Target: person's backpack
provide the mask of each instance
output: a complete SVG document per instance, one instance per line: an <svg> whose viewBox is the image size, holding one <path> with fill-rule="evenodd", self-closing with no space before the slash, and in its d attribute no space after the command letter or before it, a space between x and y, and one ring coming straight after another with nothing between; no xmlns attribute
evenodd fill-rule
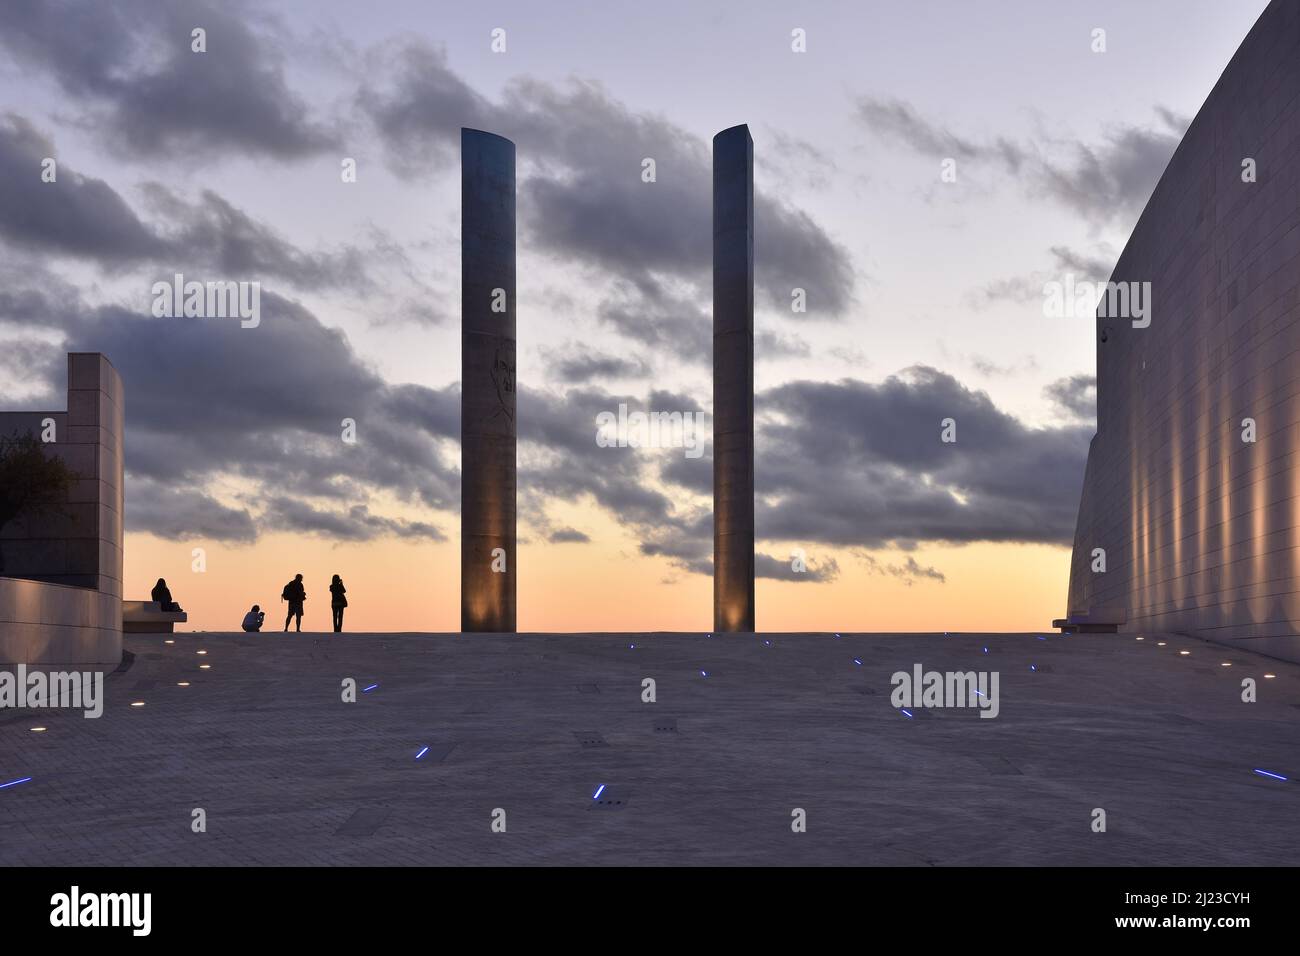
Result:
<svg viewBox="0 0 1300 956"><path fill-rule="evenodd" d="M288 601L292 600L290 592L293 581L284 586L281 596L281 601Z"/></svg>

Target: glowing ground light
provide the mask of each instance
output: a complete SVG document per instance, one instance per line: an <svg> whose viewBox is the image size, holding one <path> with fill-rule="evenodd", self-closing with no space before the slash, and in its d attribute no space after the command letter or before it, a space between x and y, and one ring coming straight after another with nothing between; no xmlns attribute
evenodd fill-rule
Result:
<svg viewBox="0 0 1300 956"><path fill-rule="evenodd" d="M1186 650L1180 650L1179 653L1182 656L1188 656L1190 655L1190 651Z"/></svg>
<svg viewBox="0 0 1300 956"><path fill-rule="evenodd" d="M630 644L629 647L629 649L635 649L636 644Z"/></svg>
<svg viewBox="0 0 1300 956"><path fill-rule="evenodd" d="M1139 636L1135 638L1138 641L1143 641L1145 637Z"/></svg>
<svg viewBox="0 0 1300 956"><path fill-rule="evenodd" d="M909 710L905 709L901 709L901 713L911 720L914 716Z"/></svg>
<svg viewBox="0 0 1300 956"><path fill-rule="evenodd" d="M702 677L707 678L708 676L707 672L703 670L700 671Z"/></svg>
<svg viewBox="0 0 1300 956"><path fill-rule="evenodd" d="M195 653L199 655L201 656L209 653L205 650L199 650Z"/></svg>
<svg viewBox="0 0 1300 956"><path fill-rule="evenodd" d="M205 669L203 670L211 669L211 665L206 663L200 665L200 669Z"/></svg>
<svg viewBox="0 0 1300 956"><path fill-rule="evenodd" d="M1036 671L1036 665L1031 664L1030 666L1030 670L1032 671Z"/></svg>
<svg viewBox="0 0 1300 956"><path fill-rule="evenodd" d="M1223 667L1228 667L1232 666L1231 662L1222 662L1221 665Z"/></svg>
<svg viewBox="0 0 1300 956"><path fill-rule="evenodd" d="M593 795L593 800L598 799L603 792L607 785L601 784Z"/></svg>
<svg viewBox="0 0 1300 956"><path fill-rule="evenodd" d="M765 640L764 643L767 646L771 646L771 641L769 640Z"/></svg>
<svg viewBox="0 0 1300 956"><path fill-rule="evenodd" d="M424 746L416 755L415 759L418 760L422 758L428 752L430 748L428 746Z"/></svg>
<svg viewBox="0 0 1300 956"><path fill-rule="evenodd" d="M33 778L29 777L26 777L15 780L6 783L0 784L0 789L4 789L28 782L30 782Z"/></svg>
<svg viewBox="0 0 1300 956"><path fill-rule="evenodd" d="M376 688L380 685L377 683L369 686L363 689L362 693L368 693Z"/></svg>
<svg viewBox="0 0 1300 956"><path fill-rule="evenodd" d="M1253 771L1255 774L1283 781L1288 781L1289 778L1272 772L1260 769L1254 769Z"/></svg>
<svg viewBox="0 0 1300 956"><path fill-rule="evenodd" d="M30 731L36 733L44 732L48 729L43 726L30 727Z"/></svg>
<svg viewBox="0 0 1300 956"><path fill-rule="evenodd" d="M1274 679L1276 675L1271 673L1267 673L1263 675L1265 679Z"/></svg>
<svg viewBox="0 0 1300 956"><path fill-rule="evenodd" d="M853 661L857 666L862 666L862 662L860 659L854 658Z"/></svg>
<svg viewBox="0 0 1300 956"><path fill-rule="evenodd" d="M984 647L983 648L983 652L984 654L988 654L988 647L986 646Z"/></svg>
<svg viewBox="0 0 1300 956"><path fill-rule="evenodd" d="M135 707L141 707L145 706L145 701L136 701L132 702L130 706Z"/></svg>
<svg viewBox="0 0 1300 956"><path fill-rule="evenodd" d="M1167 642L1159 641L1161 642L1157 642L1157 646L1162 647L1167 645Z"/></svg>
<svg viewBox="0 0 1300 956"><path fill-rule="evenodd" d="M182 687L187 687L191 686L189 681L182 681L177 683L177 686Z"/></svg>
<svg viewBox="0 0 1300 956"><path fill-rule="evenodd" d="M175 643L174 639L167 639L163 642L166 644L171 645Z"/></svg>

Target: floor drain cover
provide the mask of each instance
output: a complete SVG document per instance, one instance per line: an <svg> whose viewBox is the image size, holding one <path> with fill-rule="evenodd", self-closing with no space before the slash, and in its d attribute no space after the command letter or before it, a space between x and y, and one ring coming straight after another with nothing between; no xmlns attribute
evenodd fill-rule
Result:
<svg viewBox="0 0 1300 956"><path fill-rule="evenodd" d="M594 732L573 732L575 737L583 748L589 748L604 747L608 745L601 734Z"/></svg>
<svg viewBox="0 0 1300 956"><path fill-rule="evenodd" d="M676 718L656 718L653 724L653 730L657 733L677 733L678 730Z"/></svg>
<svg viewBox="0 0 1300 956"><path fill-rule="evenodd" d="M385 823L390 816L392 811L384 808L360 808L353 812L349 818L335 832L335 836L369 836L374 834L377 829Z"/></svg>
<svg viewBox="0 0 1300 956"><path fill-rule="evenodd" d="M630 791L624 789L606 786L601 788L598 793L589 803L588 810L595 810L612 811L621 810L625 808L630 797Z"/></svg>

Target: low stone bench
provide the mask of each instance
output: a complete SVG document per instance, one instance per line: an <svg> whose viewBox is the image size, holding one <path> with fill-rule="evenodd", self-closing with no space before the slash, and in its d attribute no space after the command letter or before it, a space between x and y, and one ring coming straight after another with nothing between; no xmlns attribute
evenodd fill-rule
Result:
<svg viewBox="0 0 1300 956"><path fill-rule="evenodd" d="M162 611L160 603L151 601L122 601L122 629L124 633L173 633L175 623L185 623L188 619L187 613L180 611L174 612Z"/></svg>
<svg viewBox="0 0 1300 956"><path fill-rule="evenodd" d="M1063 634L1082 633L1117 633L1119 627L1126 623L1126 613L1125 609L1103 608L1070 613L1067 618L1054 620L1052 626L1061 630Z"/></svg>

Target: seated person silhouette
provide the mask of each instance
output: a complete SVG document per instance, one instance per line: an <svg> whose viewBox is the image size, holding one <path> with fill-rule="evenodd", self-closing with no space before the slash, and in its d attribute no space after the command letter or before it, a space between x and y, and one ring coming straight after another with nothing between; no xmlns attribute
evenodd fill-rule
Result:
<svg viewBox="0 0 1300 956"><path fill-rule="evenodd" d="M151 592L151 600L159 604L162 611L167 612L180 612L182 609L179 604L174 601L164 579L160 577Z"/></svg>
<svg viewBox="0 0 1300 956"><path fill-rule="evenodd" d="M254 604L251 609L245 616L242 623L242 628L244 632L259 632L265 619L265 612L261 611L259 605Z"/></svg>

